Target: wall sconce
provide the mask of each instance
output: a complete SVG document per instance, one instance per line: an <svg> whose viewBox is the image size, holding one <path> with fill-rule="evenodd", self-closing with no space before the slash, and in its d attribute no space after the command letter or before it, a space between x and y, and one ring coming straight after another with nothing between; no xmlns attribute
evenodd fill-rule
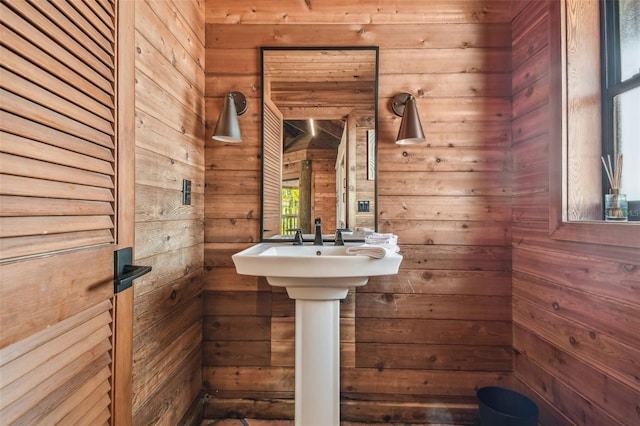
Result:
<svg viewBox="0 0 640 426"><path fill-rule="evenodd" d="M224 142L233 143L242 142L242 136L240 130L238 119L238 116L244 114L247 109L247 104L246 97L240 92L229 92L224 101L224 105L219 117L212 139Z"/></svg>
<svg viewBox="0 0 640 426"><path fill-rule="evenodd" d="M426 140L422 127L416 105L415 97L409 93L400 93L393 98L392 107L395 114L402 117L402 120L397 138L396 143L400 145L421 143Z"/></svg>

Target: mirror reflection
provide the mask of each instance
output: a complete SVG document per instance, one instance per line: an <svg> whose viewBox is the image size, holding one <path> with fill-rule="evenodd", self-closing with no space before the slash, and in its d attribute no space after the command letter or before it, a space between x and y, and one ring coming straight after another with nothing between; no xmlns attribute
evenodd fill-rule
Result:
<svg viewBox="0 0 640 426"><path fill-rule="evenodd" d="M358 232L376 229L376 147L378 51L376 47L354 48L266 48L262 48L263 85L263 190L262 221L263 239L290 237L300 228L304 234L312 234L315 217L322 217L323 233L332 239L336 229L348 229L355 232L352 236L357 239Z"/></svg>

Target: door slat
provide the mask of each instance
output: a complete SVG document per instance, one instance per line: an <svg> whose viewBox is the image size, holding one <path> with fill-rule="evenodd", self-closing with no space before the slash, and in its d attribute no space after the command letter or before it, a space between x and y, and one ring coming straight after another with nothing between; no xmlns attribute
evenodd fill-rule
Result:
<svg viewBox="0 0 640 426"><path fill-rule="evenodd" d="M113 203L92 201L55 199L51 198L30 197L10 196L0 195L0 217L23 216L73 216L96 215L114 215Z"/></svg>
<svg viewBox="0 0 640 426"><path fill-rule="evenodd" d="M113 182L110 175L90 172L76 168L38 160L2 153L0 151L0 173L33 178L44 179L55 181L86 185L112 189L114 188Z"/></svg>
<svg viewBox="0 0 640 426"><path fill-rule="evenodd" d="M40 400L56 387L56 383L65 382L73 378L78 369L91 363L101 354L109 351L111 347L108 340L111 335L108 321L103 327L92 332L77 342L75 346L65 345L54 349L46 354L46 359L35 361L22 369L23 375L4 387L0 391L0 410L10 407L16 401L22 398L28 401L27 406ZM57 353L50 353L57 349ZM17 369L12 364L12 369Z"/></svg>
<svg viewBox="0 0 640 426"><path fill-rule="evenodd" d="M104 6L102 5L100 1L96 0L83 0L83 2L87 7L91 9L96 16L100 18L104 25L105 25L111 30L115 30L115 26L113 16L109 11L105 10Z"/></svg>
<svg viewBox="0 0 640 426"><path fill-rule="evenodd" d="M107 147L101 146L52 128L0 110L0 129L8 133L2 135L0 142L4 145L5 138L10 134L20 135L25 138L45 143L50 146L59 147L74 153L78 153L82 154L112 163L114 159L112 150ZM103 171L108 168L102 168Z"/></svg>
<svg viewBox="0 0 640 426"><path fill-rule="evenodd" d="M108 382L102 382L85 399L83 403L73 408L60 422L60 424L68 425L91 424L100 424L104 421L97 420L98 417L103 417L105 411L104 407L109 405L110 401L108 395L110 387ZM107 410L106 419L110 418Z"/></svg>
<svg viewBox="0 0 640 426"><path fill-rule="evenodd" d="M109 162L89 156L53 146L11 134L2 133L3 140L0 146L0 152L16 156L27 157L37 160L68 167L101 175L110 176L114 175L113 165ZM5 170L4 166L9 165L1 165L0 170ZM16 173L11 174L15 174L28 176L28 174ZM87 181L83 181L82 184L92 184ZM104 187L112 187L112 185L107 185Z"/></svg>
<svg viewBox="0 0 640 426"><path fill-rule="evenodd" d="M30 62L10 50L0 45L0 55L3 59L3 65L15 74L22 76L41 87L45 87L53 93L106 120L113 121L113 110L67 83L47 73L43 73Z"/></svg>
<svg viewBox="0 0 640 426"><path fill-rule="evenodd" d="M6 111L22 117L73 135L73 136L97 143L103 146L107 147L113 143L111 136L95 129L83 123L74 120L54 111L52 111L40 105L16 95L3 89L0 89L0 97L4 98L3 105Z"/></svg>
<svg viewBox="0 0 640 426"><path fill-rule="evenodd" d="M5 238L44 235L60 234L65 233L96 230L109 229L113 228L113 222L110 216L45 216L41 217L5 217L0 225L0 238Z"/></svg>
<svg viewBox="0 0 640 426"><path fill-rule="evenodd" d="M106 57L109 61L114 55L112 41L102 35L96 27L77 11L75 7L72 7L72 3L64 0L49 0L75 25L65 25L65 27L73 27L74 29L81 30L84 35L83 37L79 32L78 37L82 39L82 43L91 52L95 46L106 52Z"/></svg>
<svg viewBox="0 0 640 426"><path fill-rule="evenodd" d="M7 7L3 4L0 10L4 26L14 31L7 31L3 29L3 39L15 32L13 39L29 40L28 44L15 45L11 43L6 43L10 48L20 52L32 53L30 49L25 50L21 47L32 45L37 46L61 64L67 64L80 75L92 82L107 93L113 91L110 87L113 82L113 66L101 62L91 53L82 47L73 39L51 24L49 32L59 33L60 42L51 38L28 21ZM15 6L31 9L34 17L38 18L37 12L25 2L15 1ZM47 2L39 2L35 4L47 6ZM49 25L47 20L43 20L43 25Z"/></svg>
<svg viewBox="0 0 640 426"><path fill-rule="evenodd" d="M77 1L72 3L73 7L90 23L91 27L97 31L109 44L111 46L114 41L113 24L108 18L105 22L105 16L96 13L95 7L90 7L86 2ZM111 50L111 54L113 54L113 50Z"/></svg>
<svg viewBox="0 0 640 426"><path fill-rule="evenodd" d="M21 97L36 102L42 106L67 117L73 117L74 120L83 122L83 124L91 127L105 134L110 135L114 135L113 122L112 118L106 120L68 100L60 97L56 94L37 85L15 74L4 69L0 69L0 87Z"/></svg>
<svg viewBox="0 0 640 426"><path fill-rule="evenodd" d="M0 182L0 194L9 195L37 197L46 197L83 200L102 201L113 202L114 198L111 190L106 188L101 188L82 185L36 179L10 175L2 175Z"/></svg>
<svg viewBox="0 0 640 426"><path fill-rule="evenodd" d="M72 249L113 243L114 239L111 230L100 230L96 231L89 231L39 236L8 238L0 240L0 251L11 256L5 258L19 258L38 254Z"/></svg>

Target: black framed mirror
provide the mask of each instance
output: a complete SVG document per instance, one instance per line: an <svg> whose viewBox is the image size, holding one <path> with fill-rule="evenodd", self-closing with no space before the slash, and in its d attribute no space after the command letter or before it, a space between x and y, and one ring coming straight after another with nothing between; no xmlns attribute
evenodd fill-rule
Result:
<svg viewBox="0 0 640 426"><path fill-rule="evenodd" d="M336 229L349 229L344 235L345 239L362 239L364 232L377 230L377 169L376 165L378 109L378 73L379 47L262 47L261 52L262 80L262 207L261 219L262 240L291 239L296 229L301 229L304 235L311 234L315 216L322 218L323 234L332 239Z"/></svg>

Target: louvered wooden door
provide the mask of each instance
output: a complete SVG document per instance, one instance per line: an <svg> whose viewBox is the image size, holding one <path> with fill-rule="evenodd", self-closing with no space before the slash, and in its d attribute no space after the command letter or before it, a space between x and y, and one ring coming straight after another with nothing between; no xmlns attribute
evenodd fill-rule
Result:
<svg viewBox="0 0 640 426"><path fill-rule="evenodd" d="M282 170L282 150L283 128L283 116L280 110L269 99L265 99L264 102L263 158L264 162L263 169L263 224L263 238L268 238L282 233L281 226Z"/></svg>
<svg viewBox="0 0 640 426"><path fill-rule="evenodd" d="M133 116L132 109L120 106L118 70L123 57L118 49L119 4L112 0L69 1L57 0L3 0L0 6L1 33L0 60L0 367L0 424L112 424L114 336L114 279L113 252L120 246L131 245L133 230L128 224L133 195L129 182L133 172L131 159L119 160L133 142L131 126L125 113Z"/></svg>

